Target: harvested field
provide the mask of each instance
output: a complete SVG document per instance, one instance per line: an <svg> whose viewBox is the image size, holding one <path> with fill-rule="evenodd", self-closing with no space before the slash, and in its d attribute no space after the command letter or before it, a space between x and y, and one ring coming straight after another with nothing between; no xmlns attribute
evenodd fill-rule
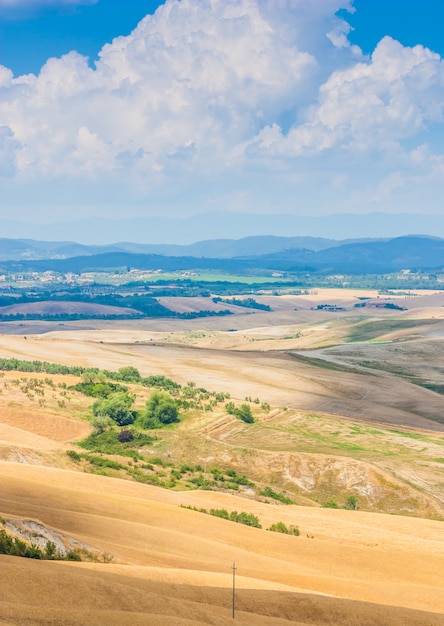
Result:
<svg viewBox="0 0 444 626"><path fill-rule="evenodd" d="M444 397L384 372L342 372L340 377L334 368L324 368L299 360L297 356L281 352L236 351L205 349L155 342L145 343L126 343L127 334L122 335L123 342L119 344L119 332L110 333L111 343L106 343L106 334L92 332L55 335L51 334L32 336L25 343L21 337L8 336L3 338L3 355L42 360L56 360L65 364L75 363L85 366L113 369L132 364L145 376L155 373L161 373L185 385L191 377L199 386L218 391L229 391L234 397L256 396L275 405L317 411L369 420L443 431Z"/></svg>
<svg viewBox="0 0 444 626"><path fill-rule="evenodd" d="M86 316L129 316L140 315L140 312L134 309L82 302L60 301L41 301L37 302L22 303L5 306L0 307L0 316L28 315L29 316L36 315L41 316L74 315L74 314Z"/></svg>
<svg viewBox="0 0 444 626"><path fill-rule="evenodd" d="M444 565L442 523L427 520L395 518L372 514L289 507L281 508L253 502L241 502L234 496L211 493L176 493L108 478L46 468L2 463L3 489L2 514L33 518L114 556L115 564L24 563L23 559L0 557L8 569L6 601L2 601L2 612L15 624L26 623L34 613L34 624L41 624L57 615L67 623L80 624L87 611L91 617L88 623L97 623L106 616L129 624L150 614L160 624L167 624L178 618L208 624L228 623L230 616L230 568L234 559L238 568L238 620L242 623L274 623L334 624L339 615L349 624L368 623L378 615L378 624L401 624L403 618L414 624L442 624L441 572ZM181 503L242 508L260 515L265 526L277 520L298 522L304 534L297 538L246 527L180 508ZM40 583L36 586L29 583L38 573ZM328 594L336 598L313 595L318 593Z"/></svg>
<svg viewBox="0 0 444 626"><path fill-rule="evenodd" d="M170 310L180 313L184 313L204 311L220 312L221 311L229 311L232 313L245 313L246 311L239 307L222 302L214 303L211 297L169 297L165 296L157 298L160 304Z"/></svg>
<svg viewBox="0 0 444 626"><path fill-rule="evenodd" d="M113 369L132 365L144 375L163 374L185 385L190 381L211 390L228 392L237 403L249 395L271 404L270 410L258 407L256 424L244 424L220 408L208 413L190 413L178 427L160 432L149 454L159 455L177 465L192 462L236 469L258 484L289 491L300 505L286 504L245 491L169 490L128 480L89 473L84 461L76 465L66 454L66 450L82 452L74 443L91 432L85 417L93 400L62 387L79 380L72 376L54 376L50 385L45 374L6 373L0 380L0 516L10 518L91 547L105 562L66 563L0 556L3 578L0 611L2 623L18 626L113 624L232 624L231 605L232 563L236 562L236 623L248 625L444 626L442 575L444 563L444 478L444 396L420 385L421 381L438 383L443 371L441 343L442 316L434 320L436 309L395 312L376 311L366 320L354 313L280 309L280 310L201 320L158 320L69 323L65 325L37 324L42 334L31 334L17 323L7 326L18 334L2 334L0 356ZM262 528L253 528L182 507L248 512L259 518ZM352 333L362 332L365 324L374 323L375 337L392 343L344 344ZM341 505L352 494L364 510L333 509L319 506L333 495ZM299 527L300 537L266 530L278 522ZM38 378L40 395L26 381Z"/></svg>

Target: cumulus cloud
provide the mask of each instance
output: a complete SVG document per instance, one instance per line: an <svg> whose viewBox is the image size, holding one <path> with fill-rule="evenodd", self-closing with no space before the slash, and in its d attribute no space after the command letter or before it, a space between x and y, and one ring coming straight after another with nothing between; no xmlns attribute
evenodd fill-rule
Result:
<svg viewBox="0 0 444 626"><path fill-rule="evenodd" d="M312 31L321 24L338 25L333 12L349 3L339 0L328 0L324 3L295 0L282 1L270 12L268 3L252 0L213 0L200 4L190 0L170 0L152 16L147 16L129 36L117 38L103 48L95 69L89 68L86 59L75 53L47 62L37 77L30 75L11 80L7 71L3 80L10 81L0 113L20 145L17 156L18 173L28 178L63 174L75 176L91 167L91 174L120 168L131 163L132 173L148 174L189 165L197 160L214 163L228 162L239 144L260 131L264 126L279 119L283 112L295 109L307 101L307 91L313 91L315 81L319 74L319 59L298 42L307 40L308 25ZM333 47L324 36L323 48ZM86 134L95 141L85 142ZM99 144L101 158L96 158Z"/></svg>
<svg viewBox="0 0 444 626"><path fill-rule="evenodd" d="M338 149L356 152L383 151L397 149L399 142L417 135L432 125L443 123L444 101L444 64L440 56L419 45L408 49L389 37L385 37L378 45L369 61L361 61L345 69L335 71L320 87L317 103L309 108L306 122L293 127L286 137L274 129L274 142L270 142L271 128L261 130L258 145L265 151L272 149L277 153L291 155L318 154L325 151Z"/></svg>
<svg viewBox="0 0 444 626"><path fill-rule="evenodd" d="M335 14L341 9L351 9L350 0L205 0L169 0L152 15L145 17L128 37L119 37L103 47L94 69L76 52L46 62L39 75L14 76L8 69L0 67L0 146L0 171L18 182L64 179L97 181L120 180L145 192L185 177L228 184L234 173L255 171L264 176L280 176L296 189L301 179L313 179L313 172L331 170L330 187L342 193L351 178L346 171L357 154L368 164L382 158L389 171L380 174L378 192L385 197L398 192L407 179L406 171L419 165L426 177L431 169L441 172L439 156L418 148L424 141L421 134L443 122L444 70L440 56L421 46L409 48L386 36L368 59L348 41L349 24ZM418 136L417 145L405 144Z"/></svg>

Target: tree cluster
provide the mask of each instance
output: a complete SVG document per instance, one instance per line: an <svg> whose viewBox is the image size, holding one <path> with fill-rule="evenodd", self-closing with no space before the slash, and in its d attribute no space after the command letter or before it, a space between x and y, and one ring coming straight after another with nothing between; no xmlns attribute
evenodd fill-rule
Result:
<svg viewBox="0 0 444 626"><path fill-rule="evenodd" d="M140 425L144 428L155 428L174 423L179 421L179 413L176 401L167 393L163 391L154 391L151 395L146 404L145 410L140 417Z"/></svg>
<svg viewBox="0 0 444 626"><path fill-rule="evenodd" d="M120 426L126 426L134 423L137 416L136 411L131 408L134 402L135 397L125 392L113 392L105 398L101 400L97 400L93 405L93 413L95 417L102 418L109 418L115 422Z"/></svg>
<svg viewBox="0 0 444 626"><path fill-rule="evenodd" d="M225 405L225 407L228 413L234 415L246 423L253 423L255 420L251 410L251 407L247 404L242 404L238 407L235 406L234 402L230 402Z"/></svg>

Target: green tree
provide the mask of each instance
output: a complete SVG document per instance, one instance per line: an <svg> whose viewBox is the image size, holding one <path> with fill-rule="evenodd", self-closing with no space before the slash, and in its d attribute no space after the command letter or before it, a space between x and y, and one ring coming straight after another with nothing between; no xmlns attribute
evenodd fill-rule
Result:
<svg viewBox="0 0 444 626"><path fill-rule="evenodd" d="M53 542L48 540L46 543L45 550L45 554L46 558L51 560L56 558L57 552L56 548L56 544Z"/></svg>
<svg viewBox="0 0 444 626"><path fill-rule="evenodd" d="M131 408L134 402L134 397L125 392L116 392L111 394L106 398L95 402L93 406L93 412L94 416L102 418L105 417L109 417L119 425L124 426L131 424L135 421L136 413Z"/></svg>
<svg viewBox="0 0 444 626"><path fill-rule="evenodd" d="M238 418L247 423L252 423L255 421L249 405L247 404L242 404L240 407L236 408L235 414Z"/></svg>
<svg viewBox="0 0 444 626"><path fill-rule="evenodd" d="M231 401L225 404L225 408L228 413L233 415L236 414L236 408L234 402Z"/></svg>
<svg viewBox="0 0 444 626"><path fill-rule="evenodd" d="M119 368L118 373L120 380L127 382L139 382L141 378L139 371L135 367L131 366L127 366L125 367Z"/></svg>
<svg viewBox="0 0 444 626"><path fill-rule="evenodd" d="M358 501L356 497L354 496L349 496L347 499L346 504L346 508L352 510L358 510Z"/></svg>
<svg viewBox="0 0 444 626"><path fill-rule="evenodd" d="M82 373L82 382L88 384L94 384L98 381L97 380L98 377L96 373L89 370L86 371Z"/></svg>
<svg viewBox="0 0 444 626"><path fill-rule="evenodd" d="M140 422L143 428L154 428L180 421L178 407L176 401L167 392L159 391L154 391L151 395L146 404L145 410L141 417Z"/></svg>

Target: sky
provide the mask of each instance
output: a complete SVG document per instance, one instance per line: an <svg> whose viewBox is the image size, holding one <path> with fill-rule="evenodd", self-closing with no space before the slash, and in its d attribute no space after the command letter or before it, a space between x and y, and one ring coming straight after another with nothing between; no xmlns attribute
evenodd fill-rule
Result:
<svg viewBox="0 0 444 626"><path fill-rule="evenodd" d="M439 27L444 23L444 3L434 0L168 0L161 2L146 0L0 0L0 220L49 223L100 217L116 219L156 216L177 218L216 211L269 215L323 216L339 213L416 213L441 216L444 181L444 43Z"/></svg>

